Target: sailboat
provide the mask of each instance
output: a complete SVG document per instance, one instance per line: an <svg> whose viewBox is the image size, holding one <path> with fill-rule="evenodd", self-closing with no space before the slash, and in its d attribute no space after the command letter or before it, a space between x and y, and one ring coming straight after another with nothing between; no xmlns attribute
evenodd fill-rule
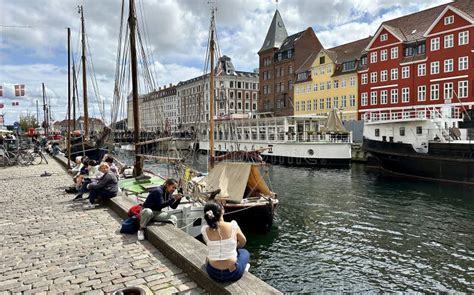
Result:
<svg viewBox="0 0 474 295"><path fill-rule="evenodd" d="M119 51L118 55L124 57L129 55L130 59L130 66L132 90L133 108L135 157L133 173L135 177L127 179L120 180L119 185L124 195L129 198L135 203L142 203L147 196L148 192L160 186L165 182L165 178L152 172L143 168L143 160L146 155L141 154L140 133L140 127L138 103L139 96L138 91L137 53L136 46L137 22L135 10L135 0L130 0L128 21L130 45L130 52L128 53L128 47L120 45L122 40L119 37ZM179 206L176 209L166 208L162 210L176 216L178 220L177 227L194 237L198 237L202 226L204 202L201 198L194 198L187 194L181 201ZM117 67L122 66L126 63L117 58ZM120 87L116 83L116 94L118 97ZM180 187L182 188L184 182L180 181ZM125 17L122 13L122 22ZM118 106L121 103L114 103ZM124 12L124 6L121 11Z"/></svg>
<svg viewBox="0 0 474 295"><path fill-rule="evenodd" d="M215 162L219 159L226 159L225 155L220 158L215 157L214 129L215 125L214 118L215 114L214 109L215 94L214 87L215 71L214 67L215 43L215 7L212 7L211 12L209 52L210 67L209 84L209 110L209 152L208 175L201 178L195 181L194 193L199 193L205 191L217 191L219 192L214 199L223 204L225 211L224 220L236 220L242 228L253 231L262 232L268 231L272 226L276 208L279 202L276 193L271 191L260 173L260 168L264 167L263 163L253 162L241 162L229 161ZM258 151L253 152L258 156Z"/></svg>

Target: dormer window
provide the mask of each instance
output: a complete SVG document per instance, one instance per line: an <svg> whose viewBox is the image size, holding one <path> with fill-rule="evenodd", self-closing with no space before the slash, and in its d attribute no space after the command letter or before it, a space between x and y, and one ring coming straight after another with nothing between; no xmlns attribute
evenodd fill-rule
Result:
<svg viewBox="0 0 474 295"><path fill-rule="evenodd" d="M423 44L419 44L417 47L417 54L424 54L426 49L426 47L425 43L421 43Z"/></svg>
<svg viewBox="0 0 474 295"><path fill-rule="evenodd" d="M380 37L380 41L386 41L388 39L388 35L386 32L384 35L383 33Z"/></svg>
<svg viewBox="0 0 474 295"><path fill-rule="evenodd" d="M367 63L367 56L363 56L361 59L361 65L366 65Z"/></svg>
<svg viewBox="0 0 474 295"><path fill-rule="evenodd" d="M414 53L414 48L412 47L406 47L405 50L405 56L412 56Z"/></svg>
<svg viewBox="0 0 474 295"><path fill-rule="evenodd" d="M346 71L354 70L355 68L355 61L349 61L351 62L347 62L343 63L343 69L344 73Z"/></svg>
<svg viewBox="0 0 474 295"><path fill-rule="evenodd" d="M444 25L448 25L454 23L454 16L452 15L450 16L448 16L444 18Z"/></svg>
<svg viewBox="0 0 474 295"><path fill-rule="evenodd" d="M281 61L282 59L282 55L283 57L282 53L278 53L278 61Z"/></svg>
<svg viewBox="0 0 474 295"><path fill-rule="evenodd" d="M288 58L292 58L292 52L290 49L287 54Z"/></svg>

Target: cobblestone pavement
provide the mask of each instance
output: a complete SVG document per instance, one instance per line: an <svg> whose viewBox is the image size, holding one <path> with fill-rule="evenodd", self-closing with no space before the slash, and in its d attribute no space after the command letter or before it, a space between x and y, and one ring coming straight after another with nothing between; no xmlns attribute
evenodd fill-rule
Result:
<svg viewBox="0 0 474 295"><path fill-rule="evenodd" d="M64 194L64 189L72 180L57 163L51 158L49 165L42 164L37 166L0 168L0 175L0 234L0 294L69 293L104 294L127 286L143 286L149 293L169 294L180 292L184 294L199 294L204 292L187 274L175 266L147 241L138 242L135 235L119 234L121 220L111 209L104 207L91 210L83 209L84 204L72 201L73 195ZM38 177L46 170L53 175L49 177Z"/></svg>

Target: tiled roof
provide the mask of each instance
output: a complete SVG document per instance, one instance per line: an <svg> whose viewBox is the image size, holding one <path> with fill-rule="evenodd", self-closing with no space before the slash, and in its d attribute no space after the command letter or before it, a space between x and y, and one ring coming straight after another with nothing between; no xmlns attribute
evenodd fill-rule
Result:
<svg viewBox="0 0 474 295"><path fill-rule="evenodd" d="M304 30L289 36L284 40L279 50L279 52L283 52L288 50L294 47L295 43L298 39L306 30Z"/></svg>
<svg viewBox="0 0 474 295"><path fill-rule="evenodd" d="M309 70L311 67L313 63L319 52L312 52L303 63L295 72L296 74L304 72Z"/></svg>
<svg viewBox="0 0 474 295"><path fill-rule="evenodd" d="M369 44L372 38L370 35L369 37L341 45L328 49L328 53L333 61L337 64L341 64L348 61L352 61L360 58L361 55L366 46Z"/></svg>
<svg viewBox="0 0 474 295"><path fill-rule="evenodd" d="M462 11L467 14L472 18L474 18L474 1L470 0L458 0L453 3L452 2L452 6Z"/></svg>

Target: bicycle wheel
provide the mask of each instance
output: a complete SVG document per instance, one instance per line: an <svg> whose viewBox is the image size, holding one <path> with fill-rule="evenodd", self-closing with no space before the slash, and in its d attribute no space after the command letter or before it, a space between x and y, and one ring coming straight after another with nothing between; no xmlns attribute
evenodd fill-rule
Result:
<svg viewBox="0 0 474 295"><path fill-rule="evenodd" d="M32 155L26 152L20 152L18 155L18 163L23 166L25 166L29 165L33 162L33 158Z"/></svg>
<svg viewBox="0 0 474 295"><path fill-rule="evenodd" d="M9 160L8 156L4 155L0 155L0 167L4 168L5 167L10 166L10 158Z"/></svg>
<svg viewBox="0 0 474 295"><path fill-rule="evenodd" d="M31 163L34 165L37 165L42 163L43 159L43 158L42 154L41 154L37 152L33 152L32 155L33 160L32 161Z"/></svg>

